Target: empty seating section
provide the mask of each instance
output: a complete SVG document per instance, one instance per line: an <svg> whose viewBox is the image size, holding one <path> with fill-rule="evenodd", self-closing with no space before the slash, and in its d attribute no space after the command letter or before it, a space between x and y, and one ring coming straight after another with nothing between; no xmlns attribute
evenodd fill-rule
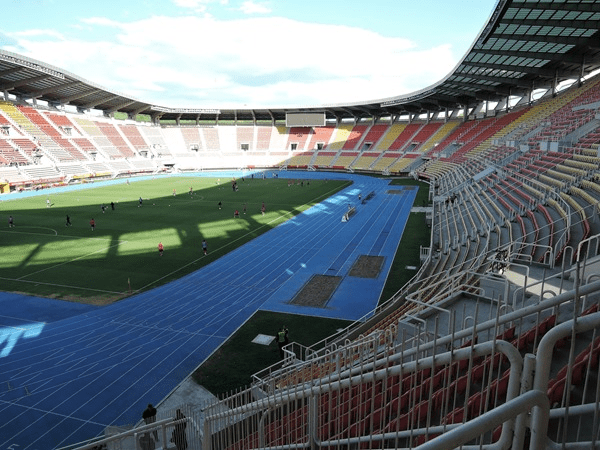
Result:
<svg viewBox="0 0 600 450"><path fill-rule="evenodd" d="M412 123L407 125L392 143L389 147L389 150L396 151L401 151L405 149L411 141L412 138L423 125L419 123Z"/></svg>
<svg viewBox="0 0 600 450"><path fill-rule="evenodd" d="M9 120L5 117L3 116L5 115L0 114L0 125L5 125L10 126L11 124ZM1 112L1 108L0 110Z"/></svg>
<svg viewBox="0 0 600 450"><path fill-rule="evenodd" d="M484 150L488 150L491 144L490 141L493 137L497 139L504 135L506 126L514 121L526 112L526 109L520 109L520 110L497 117L490 121L488 125L474 138L469 141L464 143L462 147L453 155L458 157L462 156L471 157Z"/></svg>
<svg viewBox="0 0 600 450"><path fill-rule="evenodd" d="M364 134L369 127L365 125L355 125L350 132L341 150L361 150L356 148L360 142L361 142Z"/></svg>
<svg viewBox="0 0 600 450"><path fill-rule="evenodd" d="M75 176L83 176L91 174L86 168L83 164L68 164L63 165L59 165L57 166L60 172L65 175L70 176L68 175Z"/></svg>
<svg viewBox="0 0 600 450"><path fill-rule="evenodd" d="M426 154L427 153L436 149L436 144L438 144L461 123L455 120L453 121L449 121L441 125L428 141L419 147L419 152Z"/></svg>
<svg viewBox="0 0 600 450"><path fill-rule="evenodd" d="M238 150L249 151L253 151L255 148L255 127L251 126L236 126L237 148Z"/></svg>
<svg viewBox="0 0 600 450"><path fill-rule="evenodd" d="M72 161L85 158L78 150L73 147L71 151L62 147L56 139L61 137L60 133L36 110L30 107L21 105L16 106L9 104L4 104L3 109L21 128L25 132L35 139L37 147L55 162Z"/></svg>
<svg viewBox="0 0 600 450"><path fill-rule="evenodd" d="M332 138L326 150L341 150L345 144L350 135L354 125L350 124L339 124L336 128Z"/></svg>
<svg viewBox="0 0 600 450"><path fill-rule="evenodd" d="M278 125L272 130L271 137L270 145L269 146L271 150L284 150L289 151L289 147L287 146L288 138L288 129L284 126Z"/></svg>
<svg viewBox="0 0 600 450"><path fill-rule="evenodd" d="M72 133L74 131L78 133L79 131L75 125L66 115L62 114L47 112L43 112L42 115L50 122L51 122L58 127L66 131L67 128L70 128Z"/></svg>
<svg viewBox="0 0 600 450"><path fill-rule="evenodd" d="M200 132L198 127L181 127L181 131L186 147L189 149L203 150L203 146L201 140Z"/></svg>
<svg viewBox="0 0 600 450"><path fill-rule="evenodd" d="M337 158L332 162L331 167L337 169L344 169L348 168L357 157L359 152L340 152Z"/></svg>
<svg viewBox="0 0 600 450"><path fill-rule="evenodd" d="M148 149L148 145L141 134L137 126L130 124L125 125L118 125L122 133L134 148L139 151ZM182 131L186 129L188 128L182 128Z"/></svg>
<svg viewBox="0 0 600 450"><path fill-rule="evenodd" d="M78 137L76 138L72 138L71 140L78 148L87 153L94 153L98 152L96 147L91 141L86 138L82 137Z"/></svg>
<svg viewBox="0 0 600 450"><path fill-rule="evenodd" d="M364 152L360 154L360 155L352 165L352 168L365 170L370 168L371 166L381 155L380 153L372 152Z"/></svg>
<svg viewBox="0 0 600 450"><path fill-rule="evenodd" d="M573 107L580 105L582 102L589 103L589 97L586 97L586 91L596 92L597 96L598 86L598 80L596 79L585 84L579 89L573 87L559 96L550 99L546 99L533 106L523 117L525 126L521 126L519 131L513 135L518 138L530 135L529 140L530 144L534 145L541 140L549 140L553 141L558 140L571 125L563 122L573 111ZM537 138L540 133L545 133ZM550 127L546 126L549 121Z"/></svg>
<svg viewBox="0 0 600 450"><path fill-rule="evenodd" d="M407 155L397 160L386 169L391 173L396 173L405 172L405 169L415 162L414 155Z"/></svg>
<svg viewBox="0 0 600 450"><path fill-rule="evenodd" d="M22 172L26 174L29 180L40 183L62 181L65 177L53 166L26 165L22 167Z"/></svg>
<svg viewBox="0 0 600 450"><path fill-rule="evenodd" d="M574 148L570 149L578 154L582 149L591 149L596 151L597 154L598 150L598 146L600 143L600 126L599 126L579 139Z"/></svg>
<svg viewBox="0 0 600 450"><path fill-rule="evenodd" d="M100 122L93 121L83 118L76 118L74 120L82 130L84 134L88 136L94 143L96 151L100 151L103 155L110 159L115 158L122 158L124 156L105 134L99 126Z"/></svg>
<svg viewBox="0 0 600 450"><path fill-rule="evenodd" d="M107 160L107 164L111 170L111 172L117 173L122 172L131 172L134 168L128 161L122 158L118 159L116 159L108 161Z"/></svg>
<svg viewBox="0 0 600 450"><path fill-rule="evenodd" d="M0 165L8 165L13 163L22 164L29 164L31 161L26 157L24 153L21 153L16 145L11 143L8 139L0 138Z"/></svg>
<svg viewBox="0 0 600 450"><path fill-rule="evenodd" d="M374 164L371 166L371 170L378 171L382 171L386 169L400 157L403 155L401 153L393 152L385 152L380 158L376 160Z"/></svg>
<svg viewBox="0 0 600 450"><path fill-rule="evenodd" d="M468 122L464 122L459 126L454 128L451 133L446 136L438 145L436 148L436 151L440 152L446 149L450 145L456 142L464 135L469 132L469 130L477 125L476 121L472 121Z"/></svg>
<svg viewBox="0 0 600 450"><path fill-rule="evenodd" d="M136 169L136 172L152 172L157 168L153 160L149 159L133 159L129 161L133 168Z"/></svg>
<svg viewBox="0 0 600 450"><path fill-rule="evenodd" d="M179 155L182 157L186 157L192 154L192 152L187 146L184 139L179 127L165 127L160 129L161 135L165 143L166 147L171 155ZM233 144L231 148L235 148L235 144Z"/></svg>
<svg viewBox="0 0 600 450"><path fill-rule="evenodd" d="M376 124L371 126L365 136L361 143L359 150L368 151L375 151L380 149L379 142L387 131L390 125L384 124Z"/></svg>
<svg viewBox="0 0 600 450"><path fill-rule="evenodd" d="M440 129L443 123L439 122L431 122L422 126L416 134L411 140L411 143L414 145L408 150L422 152L421 148L430 138L435 133Z"/></svg>
<svg viewBox="0 0 600 450"><path fill-rule="evenodd" d="M149 150L155 155L159 157L164 156L170 156L171 154L166 142L162 135L161 131L159 128L148 126L140 126L139 130L146 141L149 145Z"/></svg>
<svg viewBox="0 0 600 450"><path fill-rule="evenodd" d="M16 186L31 183L31 179L25 174L20 172L16 166L4 166L0 164L0 182L4 182L9 184L11 186Z"/></svg>
<svg viewBox="0 0 600 450"><path fill-rule="evenodd" d="M286 149L294 151L304 151L308 140L312 130L310 127L290 127L288 134L288 141L286 147Z"/></svg>
<svg viewBox="0 0 600 450"><path fill-rule="evenodd" d="M29 157L32 158L38 147L36 143L31 140L27 138L13 138L12 141L16 146L19 150Z"/></svg>
<svg viewBox="0 0 600 450"><path fill-rule="evenodd" d="M91 173L102 174L110 174L111 170L109 166L106 164L102 162L88 162L84 165L88 168Z"/></svg>
<svg viewBox="0 0 600 450"><path fill-rule="evenodd" d="M334 132L335 128L334 126L326 126L324 127L314 127L313 132L309 141L308 150L316 150L320 148L322 149L326 148L329 143Z"/></svg>
<svg viewBox="0 0 600 450"><path fill-rule="evenodd" d="M294 155L285 162L285 166L286 165L291 168L306 168L310 164L314 154L313 152L302 152L304 153Z"/></svg>
<svg viewBox="0 0 600 450"><path fill-rule="evenodd" d="M331 167L330 166L333 162L333 161L337 154L336 152L326 151L319 151L316 155L312 164L316 167L323 168Z"/></svg>
<svg viewBox="0 0 600 450"><path fill-rule="evenodd" d="M96 126L95 122L81 117L74 117L74 121L83 132L86 135L92 137L99 136L97 137L103 136L102 131Z"/></svg>
<svg viewBox="0 0 600 450"><path fill-rule="evenodd" d="M136 156L136 155L131 149L120 134L117 128L113 124L105 122L98 122L97 124L100 129L103 133L109 140L114 147L115 147L122 157L130 158Z"/></svg>
<svg viewBox="0 0 600 450"><path fill-rule="evenodd" d="M377 147L382 151L389 150L391 145L403 131L407 125L402 123L394 123L388 127L387 131L381 139Z"/></svg>
<svg viewBox="0 0 600 450"><path fill-rule="evenodd" d="M256 143L256 151L266 151L270 150L270 146L271 136L273 130L273 126L256 126L256 136L257 134Z"/></svg>

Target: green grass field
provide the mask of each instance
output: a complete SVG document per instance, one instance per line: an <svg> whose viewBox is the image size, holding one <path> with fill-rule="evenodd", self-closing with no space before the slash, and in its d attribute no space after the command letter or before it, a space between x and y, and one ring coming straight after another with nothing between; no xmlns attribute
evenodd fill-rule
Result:
<svg viewBox="0 0 600 450"><path fill-rule="evenodd" d="M238 180L239 191L233 192L230 179L192 177L160 177L156 179L54 194L49 197L45 195L0 203L0 217L2 221L0 232L0 282L3 290L97 304L106 304L129 295L129 282L134 293L158 286L196 270L335 193L350 183L346 181L311 180L309 185L288 187L286 179L254 179ZM208 256L202 255L201 240L206 238L209 248ZM160 258L157 247L160 241L165 246L164 255ZM8 215L13 215L15 228L8 228ZM72 226L65 227L66 215L71 217ZM89 222L93 217L97 228L92 232ZM233 219L234 209L239 209L240 219ZM266 214L261 214L261 202L266 204ZM138 199L141 195L144 204L139 208ZM107 205L106 212L102 213L101 204ZM115 202L115 211L111 210L110 202ZM52 206L48 208L45 201L49 198ZM243 214L244 202L248 212ZM193 196L188 195L193 186Z"/></svg>

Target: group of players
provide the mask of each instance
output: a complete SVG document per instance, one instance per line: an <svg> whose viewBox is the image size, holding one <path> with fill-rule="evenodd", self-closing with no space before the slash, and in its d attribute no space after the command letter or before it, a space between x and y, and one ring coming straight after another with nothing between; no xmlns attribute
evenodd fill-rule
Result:
<svg viewBox="0 0 600 450"><path fill-rule="evenodd" d="M203 255L208 255L208 246L205 238L202 242ZM89 222L91 231L95 231L96 223L94 218L92 217ZM8 217L8 225L10 228L15 227L13 215ZM164 245L160 241L158 247L159 255L162 256L164 252ZM65 225L66 227L73 226L70 217L67 213ZM232 189L235 193L238 189L237 181L233 178L232 183ZM261 207L261 213L264 217L266 210L266 206L263 200ZM138 202L138 207L143 206L143 199L140 195ZM238 209L235 209L234 214L234 218L239 218L240 214ZM53 205L48 197L46 200L46 205L48 208ZM106 204L101 204L101 210L104 214L107 208ZM247 214L247 204L243 203L243 214ZM190 185L189 192L190 197L193 197L193 187ZM115 211L115 202L110 202L111 210ZM222 202L218 201L218 208L222 210ZM176 197L176 189L173 189L172 195Z"/></svg>

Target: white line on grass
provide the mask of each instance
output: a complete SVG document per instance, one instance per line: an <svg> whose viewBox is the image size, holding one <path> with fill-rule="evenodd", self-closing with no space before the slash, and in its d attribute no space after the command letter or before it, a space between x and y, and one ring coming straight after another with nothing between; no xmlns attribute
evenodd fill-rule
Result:
<svg viewBox="0 0 600 450"><path fill-rule="evenodd" d="M116 244L102 248L93 252L83 255L74 259L57 264L53 266L48 267L32 273L27 274L15 280L19 281L26 277L33 275L64 265L84 258L97 253L110 249L110 248L118 246L123 243L127 243L127 241L120 241Z"/></svg>
<svg viewBox="0 0 600 450"><path fill-rule="evenodd" d="M205 255L192 261L167 274L134 291L136 292L140 292L151 286L156 283L192 265L205 258L206 255ZM234 240L229 242L223 246L214 251L218 251L226 247L230 246L234 243L240 240L270 224L278 220L283 217L290 215L292 212L290 211L272 220ZM334 188L328 192L315 199L326 198L338 188ZM306 204L302 205L306 207Z"/></svg>
<svg viewBox="0 0 600 450"><path fill-rule="evenodd" d="M58 235L57 231L54 229L46 227L28 226L20 226L20 228L27 228L44 229L49 230L54 232L55 236ZM44 233L40 233L38 234L42 234Z"/></svg>

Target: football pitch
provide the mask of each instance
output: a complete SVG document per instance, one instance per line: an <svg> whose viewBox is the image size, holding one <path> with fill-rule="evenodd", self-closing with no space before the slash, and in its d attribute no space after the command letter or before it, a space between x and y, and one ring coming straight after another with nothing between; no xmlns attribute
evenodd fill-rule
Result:
<svg viewBox="0 0 600 450"><path fill-rule="evenodd" d="M316 204L349 185L350 181L310 179L304 180L238 178L236 191L232 187L232 179L194 176L172 176L77 190L62 191L0 203L0 249L0 282L2 290L102 305L166 283L198 269ZM208 255L203 255L202 239L207 241ZM160 241L165 248L161 257L157 248ZM8 227L8 216L13 216L14 227ZM235 210L239 210L239 218L234 217ZM65 223L68 215L72 225ZM93 218L95 229L89 224ZM264 202L265 212L260 211Z"/></svg>

